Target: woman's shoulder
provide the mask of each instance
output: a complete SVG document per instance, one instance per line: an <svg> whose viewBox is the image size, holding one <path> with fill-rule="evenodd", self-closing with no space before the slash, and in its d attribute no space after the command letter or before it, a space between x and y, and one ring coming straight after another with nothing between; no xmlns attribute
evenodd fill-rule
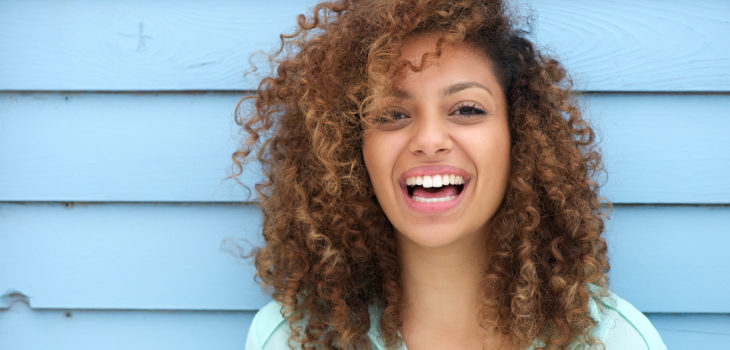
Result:
<svg viewBox="0 0 730 350"><path fill-rule="evenodd" d="M589 302L591 316L598 323L591 334L600 340L605 344L607 350L616 349L632 349L665 350L666 347L655 328L647 318L631 304L614 293L608 291L608 295L601 297L593 297Z"/></svg>
<svg viewBox="0 0 730 350"><path fill-rule="evenodd" d="M289 334L288 324L281 313L281 305L275 301L271 301L256 313L249 328L245 350L285 349L289 347L287 345Z"/></svg>
<svg viewBox="0 0 730 350"><path fill-rule="evenodd" d="M631 304L614 293L608 291L608 295L601 297L593 297L589 302L589 307L592 318L597 322L592 334L604 343L607 350L628 349L667 350L655 328L647 318ZM249 329L246 345L246 350L288 349L289 327L281 312L281 305L275 301L271 301L257 312ZM378 339L377 332L370 334L371 339ZM380 348L379 343L374 341L375 348Z"/></svg>
<svg viewBox="0 0 730 350"><path fill-rule="evenodd" d="M281 305L275 301L271 301L258 311L253 319L248 333L246 345L246 350L277 350L290 348L289 343L290 329L288 321L281 315ZM384 349L384 345L379 337L377 327L371 327L368 335L374 350L380 350ZM380 313L376 307L371 307L369 310L372 324L377 324L377 318Z"/></svg>

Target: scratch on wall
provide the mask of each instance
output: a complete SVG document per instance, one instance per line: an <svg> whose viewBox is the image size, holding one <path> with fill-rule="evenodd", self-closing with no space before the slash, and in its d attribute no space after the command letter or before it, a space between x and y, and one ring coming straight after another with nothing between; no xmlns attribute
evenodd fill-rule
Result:
<svg viewBox="0 0 730 350"><path fill-rule="evenodd" d="M140 21L138 24L138 32L135 34L130 34L118 33L119 36L126 37L137 38L137 47L135 51L140 52L145 50L147 46L147 40L151 40L153 37L144 33L144 22Z"/></svg>
<svg viewBox="0 0 730 350"><path fill-rule="evenodd" d="M209 65L217 63L217 61L208 61L199 63L195 64L189 65L185 68L191 69L204 67Z"/></svg>
<svg viewBox="0 0 730 350"><path fill-rule="evenodd" d="M5 308L12 308L14 304L21 303L30 308L30 298L22 292L12 289L10 289L3 294L0 298L3 303Z"/></svg>

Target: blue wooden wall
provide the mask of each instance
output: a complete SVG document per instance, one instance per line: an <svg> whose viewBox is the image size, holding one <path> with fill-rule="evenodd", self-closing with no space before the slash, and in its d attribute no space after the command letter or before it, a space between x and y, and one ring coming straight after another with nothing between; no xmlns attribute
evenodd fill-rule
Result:
<svg viewBox="0 0 730 350"><path fill-rule="evenodd" d="M268 300L252 279L253 268L238 256L238 248L257 244L261 218L241 187L229 180L230 156L240 139L232 117L237 100L255 88L256 76L243 78L252 51L274 49L279 33L292 30L296 14L304 12L314 2L293 0L245 1L186 1L0 0L0 349L242 349L253 313ZM727 349L730 342L730 109L730 4L727 0L564 1L522 0L534 10L534 38L568 67L585 96L586 115L598 127L609 177L602 193L616 204L607 232L612 261L611 288L647 314L671 349ZM260 175L247 169L243 182L253 184Z"/></svg>

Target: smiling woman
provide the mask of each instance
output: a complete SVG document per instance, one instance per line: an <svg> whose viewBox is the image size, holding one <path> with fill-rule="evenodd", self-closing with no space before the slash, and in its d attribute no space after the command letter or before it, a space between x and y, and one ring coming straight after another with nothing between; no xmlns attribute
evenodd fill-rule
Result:
<svg viewBox="0 0 730 350"><path fill-rule="evenodd" d="M343 1L319 4L310 18L300 18L298 32L281 40L292 56L278 58L276 75L263 79L256 94L243 102L254 102L249 116L239 107L239 121L250 134L247 145L233 155L239 167L255 151L268 179L257 187L264 216L263 235L266 243L256 254L257 276L273 291L271 303L259 311L249 331L248 349L279 349L284 347L362 349L504 349L553 348L664 349L663 343L647 319L632 306L606 289L608 268L602 206L593 177L600 169L600 156L593 145L593 132L581 116L560 63L539 53L507 15L507 8L499 1L390 0L386 1Z"/></svg>
<svg viewBox="0 0 730 350"><path fill-rule="evenodd" d="M394 116L366 129L363 140L363 156L378 202L398 235L418 244L431 247L442 246L458 242L482 250L480 242L485 242L485 226L491 216L495 213L503 198L509 173L510 139L505 96L487 58L476 50L464 44L446 46L437 61L422 63L429 66L418 72L409 71L395 86L397 97L384 98L382 102L384 113ZM417 67L422 64L418 61L423 55L435 49L438 37L419 35L408 38L401 49L401 55ZM422 177L422 183L418 184L418 177ZM452 175L455 183L451 186Z"/></svg>

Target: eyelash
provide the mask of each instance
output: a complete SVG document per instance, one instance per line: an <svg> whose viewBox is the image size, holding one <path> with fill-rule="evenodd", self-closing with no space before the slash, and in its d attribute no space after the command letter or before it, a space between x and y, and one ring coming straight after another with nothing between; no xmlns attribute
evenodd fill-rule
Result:
<svg viewBox="0 0 730 350"><path fill-rule="evenodd" d="M382 116L377 118L376 121L379 124L389 123L393 123L409 117L406 114L398 110L390 110L385 112ZM397 116L402 116L402 118L398 118Z"/></svg>
<svg viewBox="0 0 730 350"><path fill-rule="evenodd" d="M479 107L474 103L461 103L454 112L450 113L453 115L460 115L464 117L477 116L486 114L485 110ZM392 110L386 111L382 117L377 118L376 122L379 124L390 123L394 123L410 117L407 114L399 110Z"/></svg>
<svg viewBox="0 0 730 350"><path fill-rule="evenodd" d="M479 115L483 115L486 114L485 110L479 107L474 103L461 103L457 108L452 114L467 116Z"/></svg>

